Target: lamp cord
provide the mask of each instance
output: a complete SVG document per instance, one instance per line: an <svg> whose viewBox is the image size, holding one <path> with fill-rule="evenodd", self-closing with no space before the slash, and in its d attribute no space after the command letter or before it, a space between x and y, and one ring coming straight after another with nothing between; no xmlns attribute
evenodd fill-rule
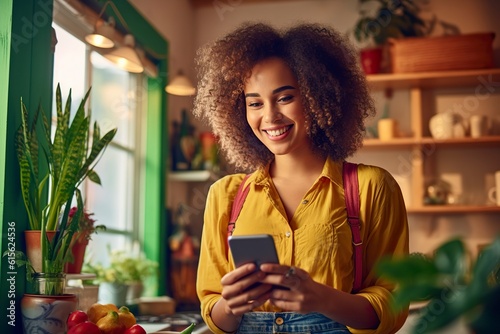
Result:
<svg viewBox="0 0 500 334"><path fill-rule="evenodd" d="M108 0L104 5L99 14L99 17L101 17L108 5L111 7L117 16L121 23L130 34L130 30L125 20L114 3L112 1ZM150 54L157 59L166 59L168 55L162 55L157 53L153 50L143 45L142 47L144 48L146 52Z"/></svg>
<svg viewBox="0 0 500 334"><path fill-rule="evenodd" d="M130 30L126 22L116 6L112 1L106 1L106 2L101 10L100 14L99 12L99 16L100 18L109 4L110 6L115 13L115 14L118 18L127 31L130 32Z"/></svg>

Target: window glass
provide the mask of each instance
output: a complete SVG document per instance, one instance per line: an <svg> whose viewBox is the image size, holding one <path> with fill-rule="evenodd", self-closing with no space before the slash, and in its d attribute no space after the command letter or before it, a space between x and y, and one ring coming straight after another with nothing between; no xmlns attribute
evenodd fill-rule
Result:
<svg viewBox="0 0 500 334"><path fill-rule="evenodd" d="M125 250L131 248L134 236L138 235L134 221L137 213L140 193L135 189L140 187L140 166L138 149L141 145L136 142L141 124L139 116L141 104L136 102L136 92L139 86L138 80L142 77L120 69L96 52L89 52L89 48L85 43L66 31L63 27L53 24L58 41L54 57L54 89L60 82L64 103L70 88L72 92L72 113L76 111L87 90L91 87L90 99L85 111L90 110L92 124L95 120L100 124L101 136L113 128L118 129L113 141L106 149L96 165L95 170L101 178L101 186L88 180L81 186L87 211L93 212L98 225L105 225L108 230L92 235L88 248L93 263L107 264L108 247Z"/></svg>
<svg viewBox="0 0 500 334"><path fill-rule="evenodd" d="M96 218L109 229L127 230L132 228L131 223L127 219L131 219L133 212L132 197L129 195L133 193L133 176L134 172L133 165L133 155L130 153L117 148L109 145L95 169L100 177L102 185L91 182L87 182L87 205L92 208Z"/></svg>
<svg viewBox="0 0 500 334"><path fill-rule="evenodd" d="M74 115L86 91L86 82L85 75L87 67L86 54L86 45L81 41L66 31L56 24L52 25L56 31L57 41L54 57L54 71L53 75L54 91L54 96L53 105L55 110L55 93L58 82L60 84L63 101L63 109L70 90L72 94L72 105L71 110Z"/></svg>
<svg viewBox="0 0 500 334"><path fill-rule="evenodd" d="M135 102L135 91L136 83L135 76L118 68L105 58L95 52L91 52L92 74L92 113L94 119L98 119L103 134L115 126L119 129L113 141L118 144L125 147L133 148L135 139L133 129L135 124L134 120L136 107Z"/></svg>

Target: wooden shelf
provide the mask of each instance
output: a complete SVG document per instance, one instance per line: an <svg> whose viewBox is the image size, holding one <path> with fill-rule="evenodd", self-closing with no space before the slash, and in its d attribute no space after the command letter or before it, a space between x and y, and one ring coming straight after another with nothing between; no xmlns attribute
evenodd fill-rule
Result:
<svg viewBox="0 0 500 334"><path fill-rule="evenodd" d="M500 146L500 136L487 136L479 138L471 138L471 137L447 139L437 139L430 137L426 137L419 139L410 137L406 138L398 138L388 141L382 141L378 139L365 139L363 145L364 148L386 148L390 149L399 148L409 148L415 145L425 145L448 146L459 146L457 147L472 146L477 147L482 146L489 147Z"/></svg>
<svg viewBox="0 0 500 334"><path fill-rule="evenodd" d="M203 170L199 171L192 171L172 172L172 171L168 173L168 179L172 181L185 182L203 182L207 181L211 178L212 174L210 171L206 170Z"/></svg>
<svg viewBox="0 0 500 334"><path fill-rule="evenodd" d="M382 141L378 139L364 139L363 150L410 150L411 177L410 182L412 197L411 203L407 203L408 207L407 212L411 214L449 214L500 213L500 206L444 205L424 205L425 190L427 185L427 180L438 175L432 175L437 172L436 157L423 153L431 147L435 149L439 148L440 152L449 149L464 149L489 148L495 155L500 145L500 135L473 138L469 137L446 139L436 139L429 136L428 127L429 117L438 110L428 110L430 103L423 104L429 96L425 91L440 88L448 88L467 87L485 92L492 90L489 86L500 82L500 68L490 68L488 69L481 69L412 73L397 73L368 75L367 80L371 90L376 91L388 89L409 91L410 120L412 137L396 138L386 141Z"/></svg>
<svg viewBox="0 0 500 334"><path fill-rule="evenodd" d="M419 143L415 138L410 137L406 138L395 138L389 141L383 141L379 139L365 139L363 143L363 148L386 148L390 149L397 148L408 148Z"/></svg>
<svg viewBox="0 0 500 334"><path fill-rule="evenodd" d="M466 213L470 214L479 213L477 214L486 213L500 213L500 206L474 205L427 205L425 206L412 208L408 208L407 211L410 214L425 214L434 213L439 214L462 214Z"/></svg>
<svg viewBox="0 0 500 334"><path fill-rule="evenodd" d="M483 136L485 137L475 138L467 137L463 138L443 139L436 139L428 137L423 138L420 142L422 144L427 144L425 145L433 144L437 146L460 146L458 147L471 146L477 147L481 146L488 147L500 146L500 136Z"/></svg>
<svg viewBox="0 0 500 334"><path fill-rule="evenodd" d="M491 68L489 69L451 71L428 72L414 73L398 73L367 75L367 80L371 89L382 89L391 88L395 89L412 88L416 87L423 88L457 87L481 85L488 82L498 82L500 79L500 68Z"/></svg>
<svg viewBox="0 0 500 334"><path fill-rule="evenodd" d="M96 278L96 274L90 273L81 273L79 274L66 274L66 277L65 277L67 281L72 280L89 280L94 279Z"/></svg>

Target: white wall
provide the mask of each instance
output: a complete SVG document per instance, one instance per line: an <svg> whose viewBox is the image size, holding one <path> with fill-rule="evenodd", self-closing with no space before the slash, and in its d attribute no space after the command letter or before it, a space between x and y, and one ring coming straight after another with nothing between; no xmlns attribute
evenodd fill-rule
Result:
<svg viewBox="0 0 500 334"><path fill-rule="evenodd" d="M357 0L336 0L286 1L250 4L243 0L217 0L210 6L195 9L191 8L188 0L131 0L138 7L170 42L171 60L171 70L182 68L195 80L193 61L196 49L205 43L221 36L246 21L263 21L279 27L302 21L316 22L330 25L343 33L348 33L358 16ZM500 214L479 214L475 215L452 215L446 216L410 215L411 241L411 250L427 252L435 248L438 244L454 235L466 236L471 250L475 252L477 244L488 242L494 234L500 232ZM494 0L431 0L429 11L425 15L436 14L439 19L458 25L462 33L493 31L497 36L494 43L496 66L500 66L500 1ZM500 158L498 153L485 159L481 152L457 150L440 155L437 174L455 172L456 165L463 165L468 176L464 175L463 184L469 193L481 194L486 186L485 179L494 170L500 170ZM397 163L397 157L407 152L393 152L391 153L362 153L355 158L370 163L387 167L392 173L397 174L397 169L386 161ZM436 109L441 110L447 109L455 103L460 103L470 92L451 92L445 91L438 94ZM496 96L480 105L477 112L500 116L500 97L497 90ZM189 98L179 98L171 97L168 105L172 117L176 118L181 107L189 107L192 102ZM407 97L403 93L394 97L391 107L392 112L408 110ZM402 186L405 197L411 197L411 192L403 175L396 175ZM200 194L199 190L191 187L187 192L188 199L193 194ZM201 209L200 213L192 217L201 224Z"/></svg>

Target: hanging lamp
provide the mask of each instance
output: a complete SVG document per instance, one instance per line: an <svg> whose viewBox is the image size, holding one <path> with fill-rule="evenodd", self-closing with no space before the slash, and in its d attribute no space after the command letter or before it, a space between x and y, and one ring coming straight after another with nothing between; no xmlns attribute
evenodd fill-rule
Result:
<svg viewBox="0 0 500 334"><path fill-rule="evenodd" d="M178 73L170 82L165 88L166 92L172 95L183 96L190 96L195 94L196 89L187 76L186 77L183 73L181 69Z"/></svg>
<svg viewBox="0 0 500 334"><path fill-rule="evenodd" d="M137 52L134 47L135 46L135 42L134 38L131 34L127 34L124 39L124 44L121 46L104 55L105 58L109 60L115 64L119 67L127 71L134 73L139 73L143 72L144 68Z"/></svg>

